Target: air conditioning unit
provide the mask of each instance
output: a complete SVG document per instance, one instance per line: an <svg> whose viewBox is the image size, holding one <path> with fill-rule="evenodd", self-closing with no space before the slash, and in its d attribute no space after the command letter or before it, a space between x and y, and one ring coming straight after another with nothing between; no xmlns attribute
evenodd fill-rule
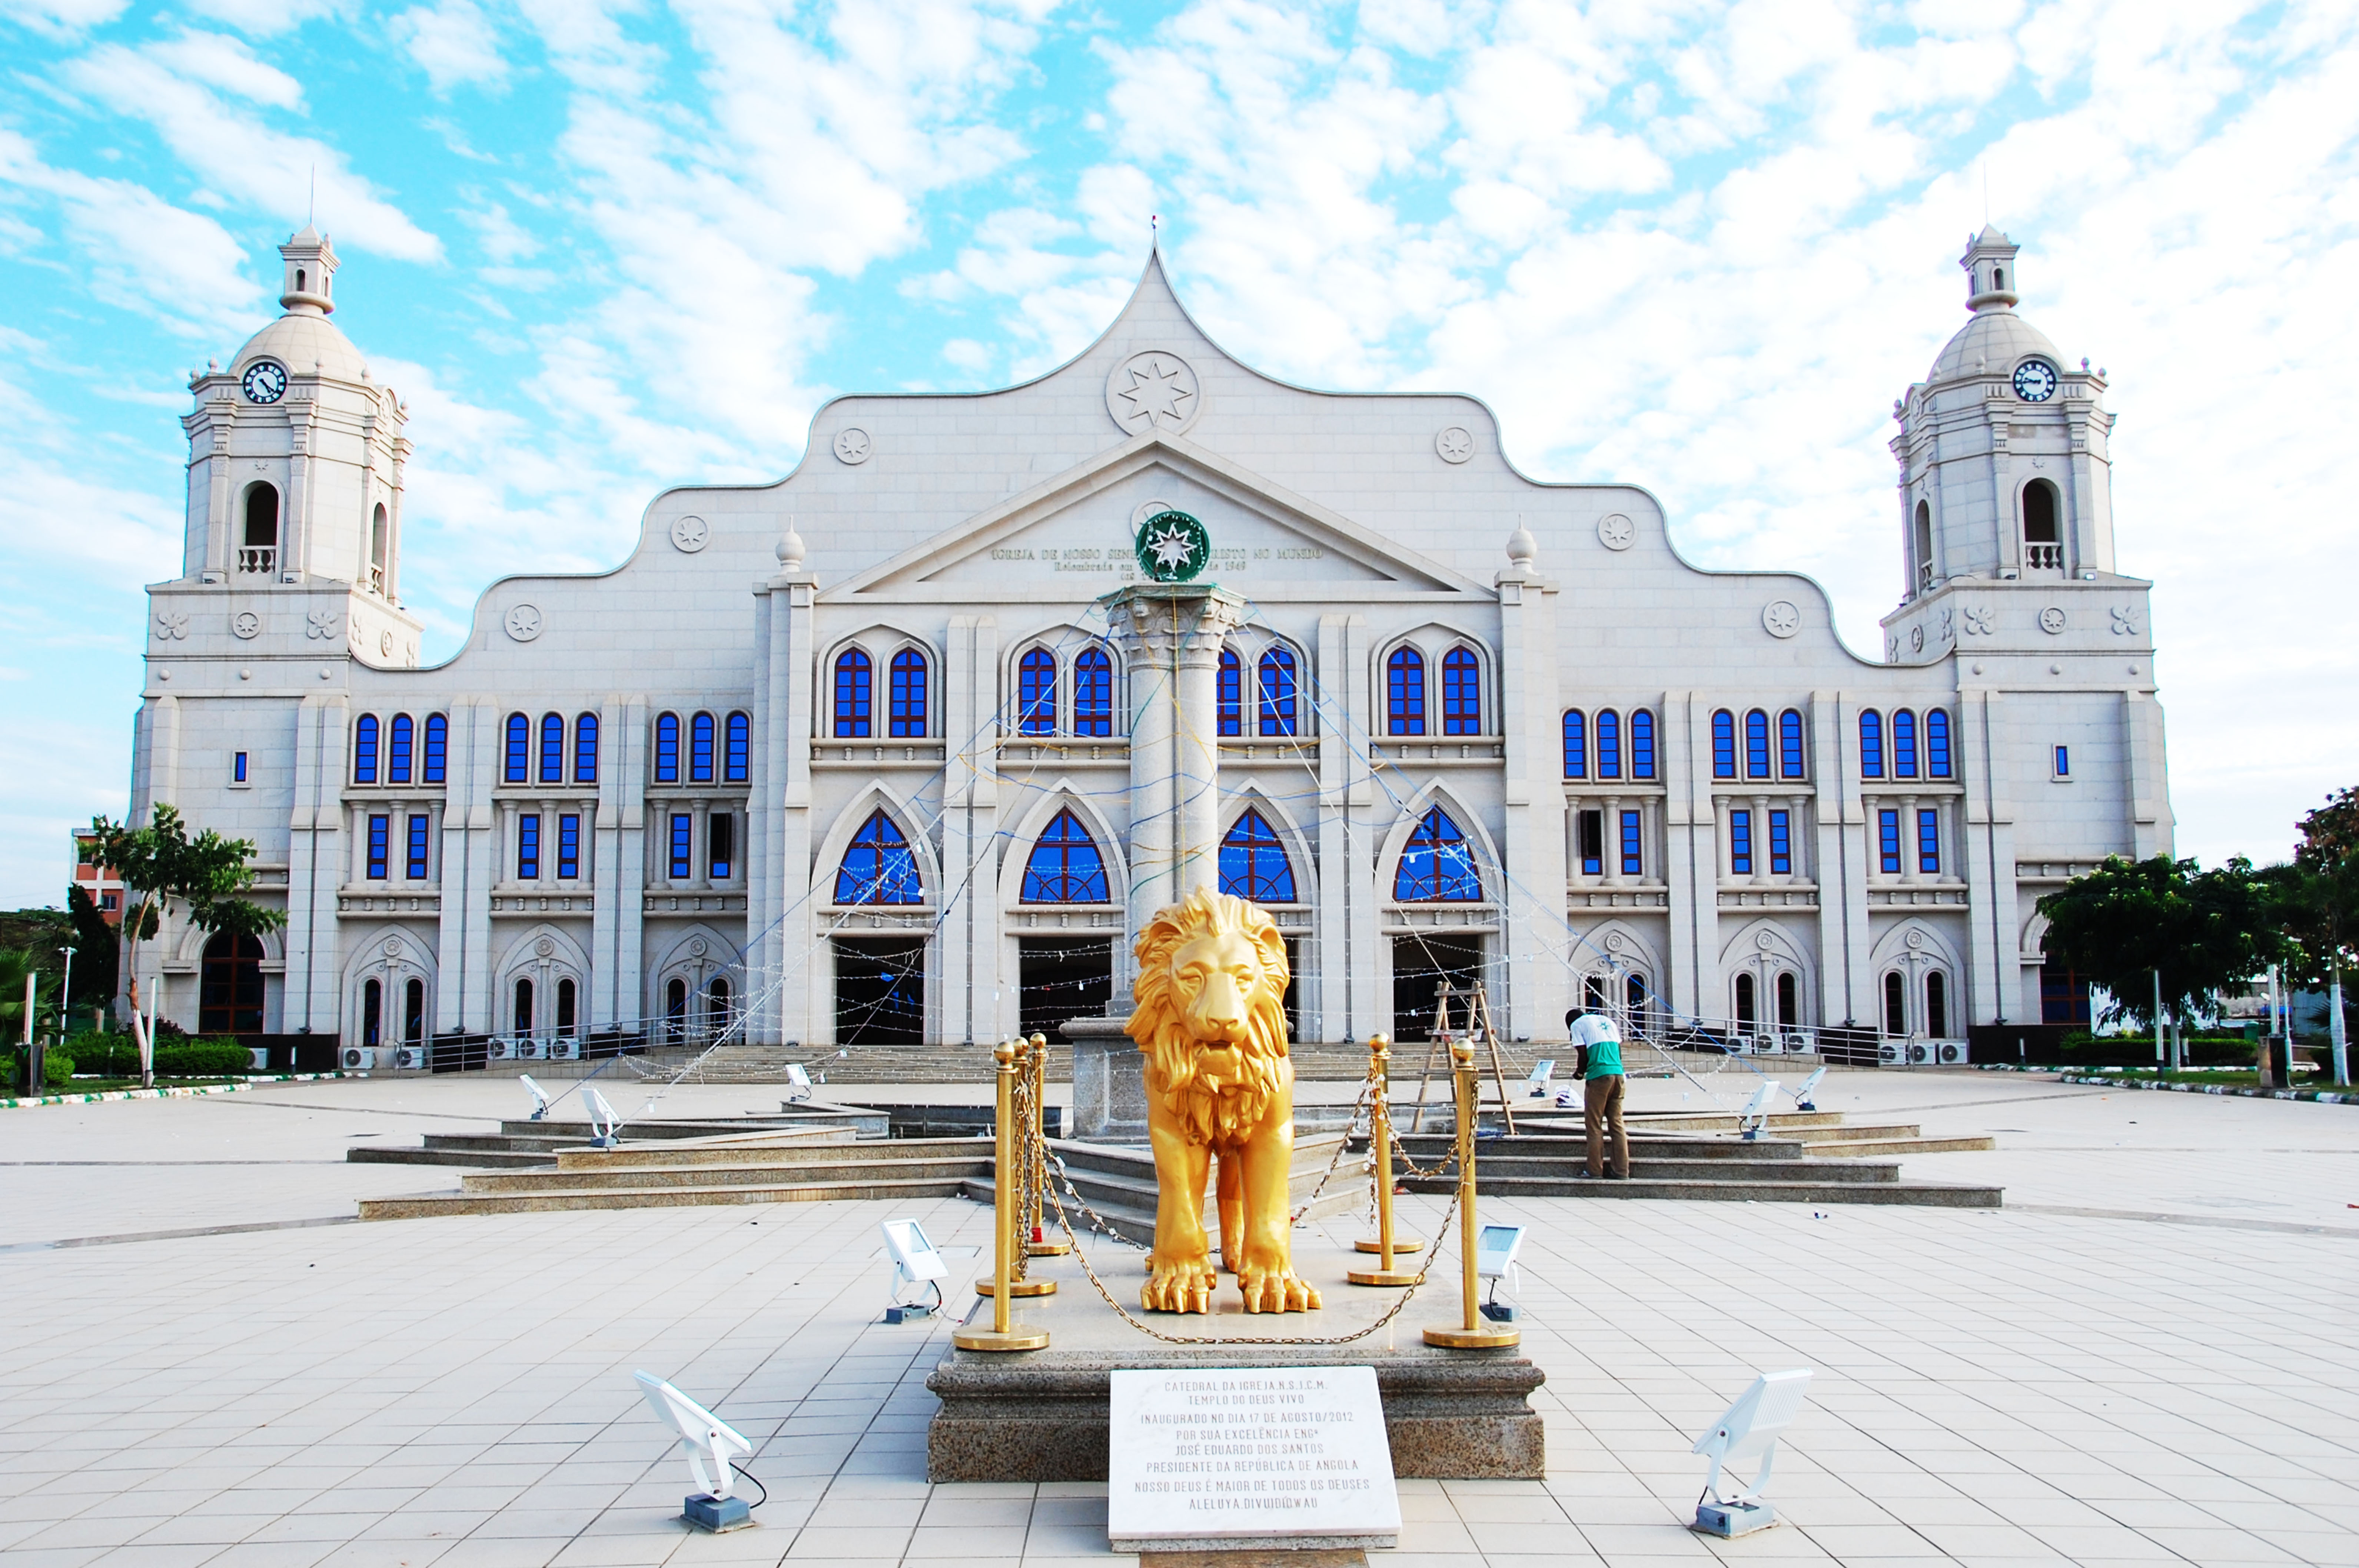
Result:
<svg viewBox="0 0 2359 1568"><path fill-rule="evenodd" d="M546 1056L551 1060L581 1060L582 1049L580 1039L570 1037L560 1037L548 1042L546 1047Z"/></svg>
<svg viewBox="0 0 2359 1568"><path fill-rule="evenodd" d="M1940 1041L1935 1044L1937 1065L1962 1065L1967 1064L1969 1054L1967 1043L1959 1041Z"/></svg>
<svg viewBox="0 0 2359 1568"><path fill-rule="evenodd" d="M1877 1061L1879 1065L1901 1065L1903 1058L1903 1045L1899 1041L1885 1040L1879 1042L1877 1047Z"/></svg>
<svg viewBox="0 0 2359 1568"><path fill-rule="evenodd" d="M1783 1049L1788 1054L1815 1054L1817 1044L1814 1036L1808 1033L1789 1033L1782 1037Z"/></svg>
<svg viewBox="0 0 2359 1568"><path fill-rule="evenodd" d="M513 1044L514 1059L528 1061L542 1059L546 1054L543 1044L538 1037L518 1037Z"/></svg>
<svg viewBox="0 0 2359 1568"><path fill-rule="evenodd" d="M250 1070L257 1074L266 1072L268 1068L268 1052L266 1047L249 1047L250 1064Z"/></svg>
<svg viewBox="0 0 2359 1568"><path fill-rule="evenodd" d="M487 1041L487 1059L494 1061L506 1061L517 1059L516 1042L495 1036Z"/></svg>
<svg viewBox="0 0 2359 1568"><path fill-rule="evenodd" d="M376 1053L375 1048L364 1046L345 1046L341 1049L340 1061L343 1071L369 1071L375 1068Z"/></svg>
<svg viewBox="0 0 2359 1568"><path fill-rule="evenodd" d="M429 1047L422 1044L408 1044L396 1048L394 1065L397 1069L414 1071L427 1070L429 1065Z"/></svg>
<svg viewBox="0 0 2359 1568"><path fill-rule="evenodd" d="M1933 1044L1930 1042L1911 1040L1907 1045L1907 1062L1912 1065L1934 1065L1935 1055Z"/></svg>

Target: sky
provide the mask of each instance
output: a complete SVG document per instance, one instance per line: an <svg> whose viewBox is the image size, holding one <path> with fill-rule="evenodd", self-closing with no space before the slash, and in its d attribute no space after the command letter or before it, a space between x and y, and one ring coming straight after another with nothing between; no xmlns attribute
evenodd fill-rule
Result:
<svg viewBox="0 0 2359 1568"><path fill-rule="evenodd" d="M1246 364L1323 388L1462 390L1493 405L1512 460L1537 479L1641 483L1664 501L1676 546L1701 566L1805 570L1828 588L1846 639L1871 658L1903 580L1890 407L1965 318L1958 255L1986 218L2019 242L2023 315L2110 374L2118 567L2151 579L2180 854L2282 858L2300 813L2359 777L2359 656L2347 632L2359 464L2350 372L2359 362L2359 5L2007 0L1302 4L907 0L840 4L449 0L378 7L326 0L0 0L0 907L61 901L71 826L125 809L147 585L180 570L188 375L274 317L278 244L313 211L342 256L336 319L411 407L402 584L435 660L456 648L477 593L502 572L612 567L664 485L776 480L799 461L810 412L838 392L988 389L1060 363L1104 329L1137 278L1154 217L1181 299Z"/></svg>

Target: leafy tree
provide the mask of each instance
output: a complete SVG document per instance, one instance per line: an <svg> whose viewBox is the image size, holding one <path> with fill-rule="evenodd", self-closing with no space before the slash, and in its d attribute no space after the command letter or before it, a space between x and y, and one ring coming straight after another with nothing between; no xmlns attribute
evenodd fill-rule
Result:
<svg viewBox="0 0 2359 1568"><path fill-rule="evenodd" d="M2294 948L2292 972L2301 982L2327 985L2330 994L2330 1031L2332 1076L2339 1086L2349 1083L2348 1033L2342 977L2344 967L2359 960L2359 785L2330 795L2326 805L2306 815L2298 825L2302 837L2283 885L2288 933Z"/></svg>
<svg viewBox="0 0 2359 1568"><path fill-rule="evenodd" d="M255 849L251 840L225 839L209 828L191 839L176 808L158 803L150 826L136 828L99 816L92 819L94 861L113 869L125 883L127 896L122 935L130 978L126 994L132 1005L132 1029L140 1054L143 1084L153 1085L153 1041L141 1010L137 957L139 944L156 938L167 919L176 914L209 935L257 936L284 924L285 913L258 905L241 896L255 880L249 862Z"/></svg>
<svg viewBox="0 0 2359 1568"><path fill-rule="evenodd" d="M65 1001L70 1010L108 1006L116 992L120 937L88 892L78 884L69 884L68 907L74 952L71 977L71 992Z"/></svg>
<svg viewBox="0 0 2359 1568"><path fill-rule="evenodd" d="M27 977L34 978L34 1025L36 1033L43 1027L40 1020L55 1009L58 983L54 962L45 966L40 949L31 947L0 949L0 1041L12 1044L24 1038L26 1024L26 991Z"/></svg>
<svg viewBox="0 0 2359 1568"><path fill-rule="evenodd" d="M2111 993L2105 1021L2153 1025L2158 979L2163 1012L2176 1018L2208 1011L2220 993L2248 981L2290 952L2272 880L2240 857L2212 871L2200 871L2195 860L2158 856L2136 863L2116 856L2039 901L2037 908L2050 922L2045 951Z"/></svg>

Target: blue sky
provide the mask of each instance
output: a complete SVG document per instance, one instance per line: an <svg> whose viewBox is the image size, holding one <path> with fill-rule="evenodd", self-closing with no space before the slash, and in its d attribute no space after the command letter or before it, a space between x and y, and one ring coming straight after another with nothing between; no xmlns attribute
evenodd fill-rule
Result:
<svg viewBox="0 0 2359 1568"><path fill-rule="evenodd" d="M147 584L179 570L185 376L275 315L276 244L315 207L342 257L337 319L412 408L403 583L437 658L455 645L475 592L504 570L611 566L665 483L774 479L798 461L810 411L836 391L989 387L1056 363L1101 330L1136 279L1155 213L1180 294L1214 336L1251 364L1314 385L1463 389L1498 408L1513 459L1538 477L1636 481L1663 497L1679 546L1706 565L1804 568L1828 586L1853 645L1873 655L1901 579L1889 407L1964 318L1957 254L1986 214L2021 242L2025 316L2112 373L2119 565L2153 579L2182 853L2282 855L2299 812L2359 775L2359 659L2345 631L2359 466L2349 367L2359 363L2359 5L1982 0L1302 5L970 3L773 5L212 0L155 8L96 0L0 0L0 905L58 900L70 824L124 808Z"/></svg>

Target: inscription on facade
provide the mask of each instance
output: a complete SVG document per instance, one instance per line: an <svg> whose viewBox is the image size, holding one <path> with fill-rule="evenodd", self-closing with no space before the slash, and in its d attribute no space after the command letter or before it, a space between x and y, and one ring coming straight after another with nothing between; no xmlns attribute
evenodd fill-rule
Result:
<svg viewBox="0 0 2359 1568"><path fill-rule="evenodd" d="M1029 563L1055 572L1103 573L1129 581L1141 579L1132 551L1124 548L1086 546L1049 547L1000 546L989 552L994 562ZM1253 570L1257 564L1271 561L1308 561L1323 559L1326 552L1321 547L1214 547L1211 552L1206 576L1236 575Z"/></svg>

